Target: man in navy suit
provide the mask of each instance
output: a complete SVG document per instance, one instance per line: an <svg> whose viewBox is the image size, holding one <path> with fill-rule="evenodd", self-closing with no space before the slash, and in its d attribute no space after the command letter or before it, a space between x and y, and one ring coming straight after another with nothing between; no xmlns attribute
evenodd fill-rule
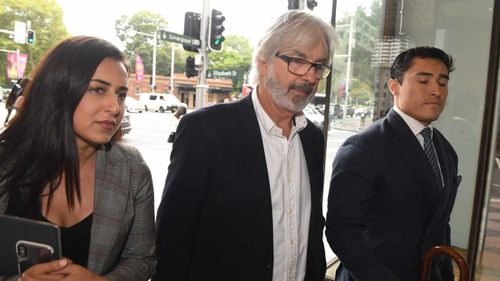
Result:
<svg viewBox="0 0 500 281"><path fill-rule="evenodd" d="M290 11L276 19L255 50L252 70L253 92L240 101L204 108L183 116L177 129L162 201L157 213L157 247L158 265L154 280L209 280L218 281L231 280L254 281L323 281L326 267L322 236L324 225L322 210L324 144L322 132L306 119L302 111L314 96L319 82L328 75L333 51L334 27L306 11Z"/></svg>
<svg viewBox="0 0 500 281"><path fill-rule="evenodd" d="M329 244L341 262L336 274L336 281L419 281L424 252L437 245L450 245L450 216L461 177L457 175L457 155L451 145L431 123L438 119L447 101L449 74L453 69L453 58L441 50L433 47L415 47L398 55L391 68L391 78L387 85L393 96L394 106L386 116L362 132L346 140L337 153L333 165L328 202L326 233ZM453 281L451 259L438 255L432 264L430 281ZM429 137L429 142L425 142L425 131Z"/></svg>

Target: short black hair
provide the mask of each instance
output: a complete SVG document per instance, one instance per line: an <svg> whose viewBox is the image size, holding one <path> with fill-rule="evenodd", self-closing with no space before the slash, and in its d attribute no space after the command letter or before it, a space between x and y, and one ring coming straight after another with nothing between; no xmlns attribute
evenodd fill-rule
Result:
<svg viewBox="0 0 500 281"><path fill-rule="evenodd" d="M412 61L415 57L436 59L442 61L445 66L447 67L448 73L452 72L454 69L454 62L453 58L442 50L441 49L429 46L421 46L419 47L411 48L399 54L394 61L391 67L391 78L397 80L401 83L403 82L403 77L405 72L411 67Z"/></svg>

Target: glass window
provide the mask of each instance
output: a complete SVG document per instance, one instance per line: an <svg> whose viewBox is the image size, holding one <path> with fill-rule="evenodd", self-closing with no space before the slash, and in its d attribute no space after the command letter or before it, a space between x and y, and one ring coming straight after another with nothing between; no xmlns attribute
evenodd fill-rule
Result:
<svg viewBox="0 0 500 281"><path fill-rule="evenodd" d="M441 48L455 58L456 70L451 73L447 106L435 126L447 137L459 155L459 172L463 177L456 200L451 220L452 234L452 244L466 257L467 252L476 177L485 99L494 1L414 0L380 1L374 0L367 6L361 6L362 1L349 1L358 4L359 8L350 13L336 13L336 26L340 45L336 48L333 65L335 74L331 81L331 89L325 175L325 190L328 190L332 161L339 145L348 137L367 127L373 122L385 116L393 105L392 96L387 88L390 66L397 54L411 47L427 45ZM499 206L492 186L489 225L484 245L490 251L483 255L484 266L491 265L490 269L496 267L496 278L483 280L498 280L499 227L496 212ZM346 108L354 108L354 116L350 117ZM361 118L360 112L365 112L365 118ZM344 1L338 1L338 6L342 5ZM327 194L325 194L325 211L326 207Z"/></svg>

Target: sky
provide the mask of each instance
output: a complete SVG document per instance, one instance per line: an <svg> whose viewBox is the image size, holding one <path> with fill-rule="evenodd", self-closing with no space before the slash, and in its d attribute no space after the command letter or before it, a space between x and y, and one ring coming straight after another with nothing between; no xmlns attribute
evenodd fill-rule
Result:
<svg viewBox="0 0 500 281"><path fill-rule="evenodd" d="M57 0L64 12L64 21L68 30L71 35L89 35L103 38L123 48L117 37L114 26L116 19L123 15L131 16L142 10L157 13L163 16L168 23L168 31L182 34L184 26L184 16L187 11L201 13L203 8L203 0L182 0L178 1L170 0L88 0L84 1L76 0ZM255 46L271 19L287 11L288 0L209 0L211 8L219 9L226 18L224 25L226 29L224 35L236 34L249 38L251 46ZM313 12L327 21L330 21L332 12L332 0L316 0L318 5ZM369 5L373 0L338 0L337 14L343 14L360 4Z"/></svg>

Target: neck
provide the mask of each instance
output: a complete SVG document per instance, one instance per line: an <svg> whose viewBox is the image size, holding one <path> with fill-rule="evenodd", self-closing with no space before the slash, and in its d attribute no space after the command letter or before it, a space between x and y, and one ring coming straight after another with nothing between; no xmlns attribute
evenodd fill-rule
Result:
<svg viewBox="0 0 500 281"><path fill-rule="evenodd" d="M270 92L265 88L260 85L258 87L257 96L262 107L276 125L283 130L283 135L287 137L289 136L293 124L293 120L295 113L284 109L275 104L273 100Z"/></svg>

